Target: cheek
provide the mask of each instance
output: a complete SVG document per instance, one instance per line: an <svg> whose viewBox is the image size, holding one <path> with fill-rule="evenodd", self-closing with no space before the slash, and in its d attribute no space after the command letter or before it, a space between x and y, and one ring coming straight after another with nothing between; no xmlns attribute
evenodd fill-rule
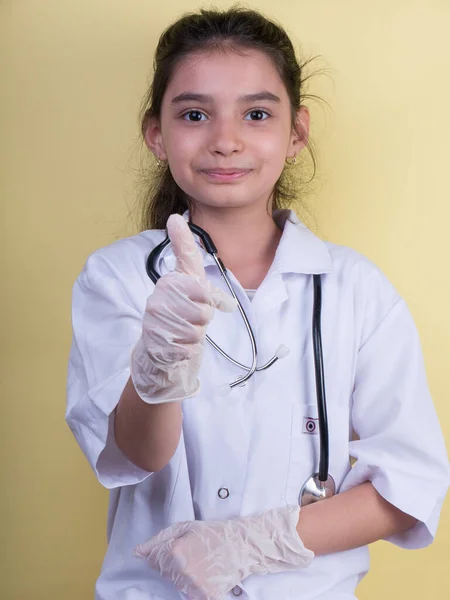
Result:
<svg viewBox="0 0 450 600"><path fill-rule="evenodd" d="M164 136L166 148L173 156L177 155L178 156L190 157L193 153L198 151L204 141L200 134L201 132L194 129L188 129L182 126L174 126L168 131L166 136Z"/></svg>
<svg viewBox="0 0 450 600"><path fill-rule="evenodd" d="M281 172L284 166L284 162L287 150L287 144L285 139L281 137L273 137L270 139L261 139L261 140L257 147L258 154L264 164L267 171L272 173L275 172Z"/></svg>
<svg viewBox="0 0 450 600"><path fill-rule="evenodd" d="M252 141L252 144L257 152L263 157L265 156L273 158L275 156L285 153L289 142L289 135L285 132L283 128L272 128L265 131L261 131L261 135L257 135Z"/></svg>

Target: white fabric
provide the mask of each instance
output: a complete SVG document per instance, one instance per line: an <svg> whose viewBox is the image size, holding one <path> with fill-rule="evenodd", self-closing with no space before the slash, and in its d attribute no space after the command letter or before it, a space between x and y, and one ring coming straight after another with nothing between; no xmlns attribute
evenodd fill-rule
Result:
<svg viewBox="0 0 450 600"><path fill-rule="evenodd" d="M200 389L194 397L182 401L183 427L179 445L168 466L153 475L131 464L116 447L112 433L114 409L129 375L130 354L140 335L147 298L154 288L145 271L145 261L151 249L165 238L165 231L146 231L98 250L89 257L73 288L73 342L70 356L66 420L101 484L111 490L107 528L109 545L96 587L96 600L131 599L171 600L187 598L143 561L132 556L134 546L174 523L195 520L214 520L245 516L296 503L302 484L318 466L318 435L304 433L304 419L317 417L311 325L313 296L311 273L322 273L323 297L322 331L330 439L330 471L340 492L368 479L388 501L420 520L413 529L389 540L405 548L420 548L432 542L449 479L448 460L440 427L428 390L418 334L404 300L375 265L355 251L320 240L287 211L280 211L275 217L284 229L273 264L251 303L232 273L230 278L253 327L257 340L259 365L267 362L281 343L289 347L290 353L265 371L258 372L243 386L236 386L228 396L218 393L221 386L234 380L243 373L207 344L199 375ZM240 584L242 600L349 600L370 562L366 547L318 558L304 571L249 576ZM251 364L250 341L238 311L226 314L216 311L206 333L239 363ZM227 289L212 258L202 250L207 277L215 286ZM161 275L175 268L175 258L169 245L160 256L157 267ZM349 454L359 459L351 469Z"/></svg>
<svg viewBox="0 0 450 600"><path fill-rule="evenodd" d="M296 530L299 518L300 508L297 504L266 511L260 514L223 520L209 521L189 521L175 524L163 530L151 539L136 547L134 555L147 561L150 566L171 582L191 600L222 600L226 594L251 574L279 573L308 567L314 558L314 553L305 547Z"/></svg>
<svg viewBox="0 0 450 600"><path fill-rule="evenodd" d="M170 216L167 222L167 230L176 259L176 269L157 280L154 291L148 298L144 316L141 336L132 352L131 363L131 376L135 389L143 401L150 404L178 401L196 394L199 387L198 374L202 361L207 326L213 317L215 308L229 312L236 309L236 303L232 296L219 289L215 289L207 279L200 251L186 222L181 215L175 214Z"/></svg>

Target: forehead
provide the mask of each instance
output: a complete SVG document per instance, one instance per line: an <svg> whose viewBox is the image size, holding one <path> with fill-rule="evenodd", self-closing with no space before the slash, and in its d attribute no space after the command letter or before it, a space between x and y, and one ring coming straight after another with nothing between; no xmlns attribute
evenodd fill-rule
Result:
<svg viewBox="0 0 450 600"><path fill-rule="evenodd" d="M283 83L272 61L261 51L243 49L238 53L231 50L203 52L189 55L178 65L173 74L166 91L165 100L170 102L173 97L185 91L208 94L219 99L230 98L267 90L279 96L283 102L289 100Z"/></svg>

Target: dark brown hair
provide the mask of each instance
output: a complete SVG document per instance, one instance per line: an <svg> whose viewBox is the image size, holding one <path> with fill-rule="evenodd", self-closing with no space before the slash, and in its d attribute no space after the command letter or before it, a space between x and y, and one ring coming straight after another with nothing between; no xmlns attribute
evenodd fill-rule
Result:
<svg viewBox="0 0 450 600"><path fill-rule="evenodd" d="M238 52L249 48L261 51L273 62L286 88L290 100L293 128L295 124L296 112L304 98L318 98L304 93L305 82L312 76L304 76L304 69L314 58L310 58L299 64L292 43L284 29L258 12L236 5L225 11L201 9L197 12L185 14L168 27L162 34L157 45L153 62L154 75L151 85L144 98L140 113L141 132L144 137L148 121L152 117L160 118L162 99L176 67L191 54L218 50ZM189 197L177 184L173 178L169 166L157 169L154 164L143 172L143 185L140 207L140 229L164 229L169 215L173 213L183 214L189 207ZM274 187L272 206L273 210L290 206L294 202L299 201L300 189L305 182L296 180L293 167L286 167ZM316 172L316 160L312 142L308 138L307 147L313 163L313 172L309 184Z"/></svg>

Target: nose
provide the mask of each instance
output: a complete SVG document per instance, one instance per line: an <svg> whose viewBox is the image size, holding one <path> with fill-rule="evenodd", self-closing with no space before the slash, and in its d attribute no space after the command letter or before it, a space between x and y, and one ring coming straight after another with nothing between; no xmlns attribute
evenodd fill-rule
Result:
<svg viewBox="0 0 450 600"><path fill-rule="evenodd" d="M236 152L241 152L244 146L242 136L242 131L239 124L237 124L235 119L231 118L222 118L220 119L216 119L213 126L210 131L209 148L210 152L214 154L219 154L224 156L228 156Z"/></svg>

